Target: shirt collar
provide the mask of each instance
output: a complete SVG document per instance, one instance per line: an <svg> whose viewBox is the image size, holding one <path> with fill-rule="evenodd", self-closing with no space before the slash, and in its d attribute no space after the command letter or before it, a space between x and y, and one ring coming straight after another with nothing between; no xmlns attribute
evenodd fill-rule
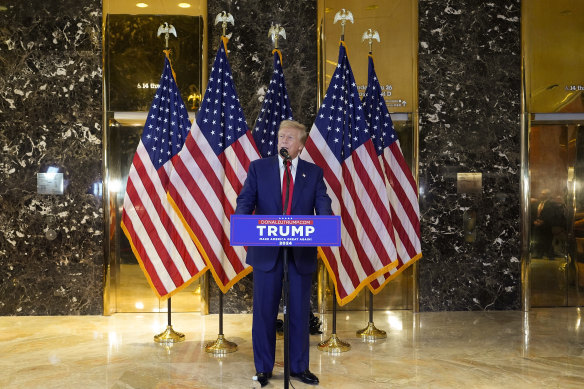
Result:
<svg viewBox="0 0 584 389"><path fill-rule="evenodd" d="M299 158L298 155L293 159L291 161L292 168L296 169L297 167ZM282 168L284 164L284 158L283 160L282 156L278 155L279 163L280 168Z"/></svg>

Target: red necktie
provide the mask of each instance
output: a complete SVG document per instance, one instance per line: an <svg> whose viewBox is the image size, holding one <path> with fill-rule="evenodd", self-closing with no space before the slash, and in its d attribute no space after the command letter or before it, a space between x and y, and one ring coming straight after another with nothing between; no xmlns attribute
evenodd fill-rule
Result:
<svg viewBox="0 0 584 389"><path fill-rule="evenodd" d="M283 214L290 215L291 209L292 197L294 184L290 166L291 166L291 161L286 161L286 168L284 174L282 188L282 194ZM289 184L289 195L288 199L287 208L285 204L286 200L286 192L288 182Z"/></svg>

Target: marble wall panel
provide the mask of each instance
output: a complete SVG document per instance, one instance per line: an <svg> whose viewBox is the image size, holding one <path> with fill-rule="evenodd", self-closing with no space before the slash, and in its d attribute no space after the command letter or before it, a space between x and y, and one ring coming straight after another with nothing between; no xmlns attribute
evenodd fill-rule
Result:
<svg viewBox="0 0 584 389"><path fill-rule="evenodd" d="M101 195L99 191L102 173L102 135L101 0L52 0L42 1L23 0L9 3L0 13L0 136L0 271L0 315L56 315L101 314L103 294L103 243L104 225ZM37 195L37 173L46 171L49 166L57 168L64 174L64 195Z"/></svg>
<svg viewBox="0 0 584 389"><path fill-rule="evenodd" d="M423 258L419 263L420 307L421 311L521 309L520 246L520 154L521 72L520 0L491 2L419 0L419 30L420 196L422 219ZM460 193L457 189L457 173L482 173L482 188L479 193ZM466 213L476 212L476 239L467 242L463 220Z"/></svg>
<svg viewBox="0 0 584 389"><path fill-rule="evenodd" d="M283 59L283 68L294 118L307 126L312 126L316 112L317 80L317 61L316 0L300 0L296 1L286 0L267 1L257 0L208 0L208 20L213 20L218 13L224 10L232 14L235 20L235 26L228 25L227 34L232 34L228 44L230 64L232 68L235 86L249 127L253 126L257 117L272 73L273 59L272 51L273 45L268 36L270 25L278 23L285 28L287 39L279 38L279 45ZM220 25L208 24L209 48L208 64L211 68L219 44L222 31Z"/></svg>

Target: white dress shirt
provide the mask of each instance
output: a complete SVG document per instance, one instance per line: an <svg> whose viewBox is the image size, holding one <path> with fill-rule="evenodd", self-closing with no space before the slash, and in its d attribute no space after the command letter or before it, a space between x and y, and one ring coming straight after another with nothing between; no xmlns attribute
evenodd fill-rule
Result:
<svg viewBox="0 0 584 389"><path fill-rule="evenodd" d="M283 187L283 185L286 169L285 170L284 159L279 155L278 154L279 163L280 179L281 183L281 187ZM293 182L295 182L296 173L298 162L298 156L296 156L291 162L290 170L291 172Z"/></svg>

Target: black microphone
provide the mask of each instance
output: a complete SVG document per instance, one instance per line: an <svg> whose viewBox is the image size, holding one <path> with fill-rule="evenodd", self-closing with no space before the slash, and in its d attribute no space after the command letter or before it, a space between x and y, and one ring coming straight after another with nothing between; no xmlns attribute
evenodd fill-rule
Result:
<svg viewBox="0 0 584 389"><path fill-rule="evenodd" d="M283 157L285 161L290 160L291 158L289 154L287 149L285 148L281 148L279 152L280 156L282 156Z"/></svg>

